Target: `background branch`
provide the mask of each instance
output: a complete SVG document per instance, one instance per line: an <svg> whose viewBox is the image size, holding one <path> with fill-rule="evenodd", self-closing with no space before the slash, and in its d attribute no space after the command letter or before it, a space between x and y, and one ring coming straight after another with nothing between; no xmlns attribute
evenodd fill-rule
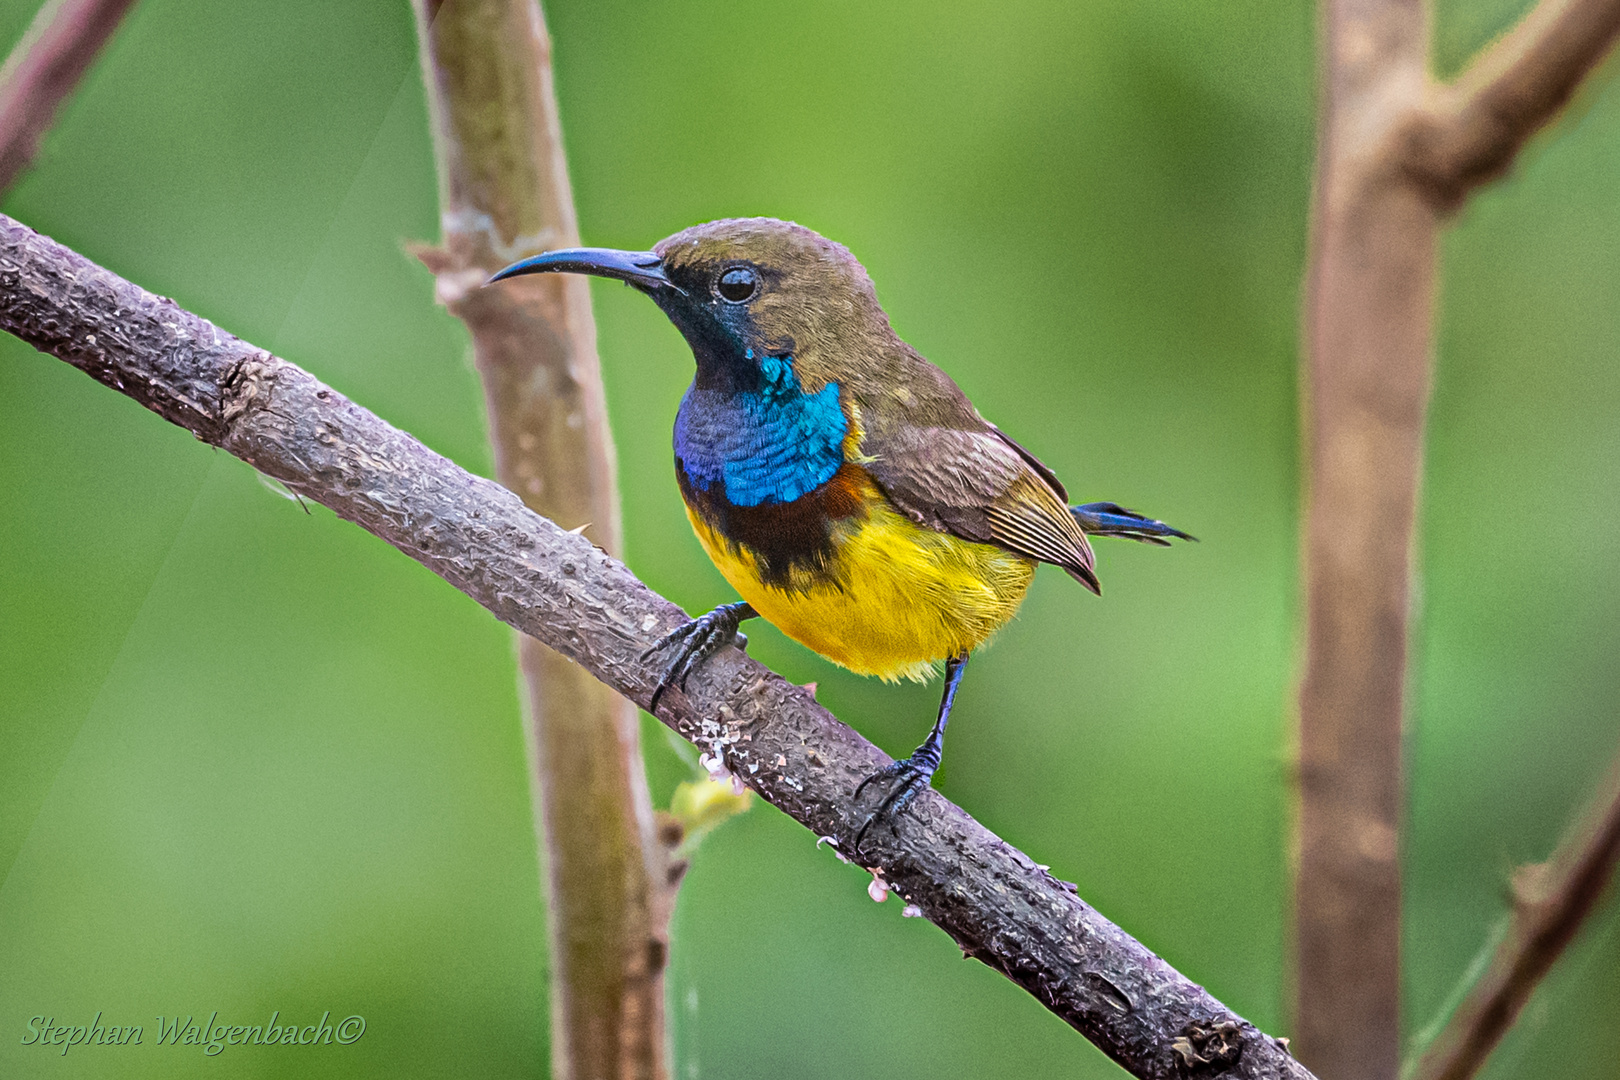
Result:
<svg viewBox="0 0 1620 1080"><path fill-rule="evenodd" d="M32 161L63 100L73 91L135 0L47 0L0 70L0 191L5 191Z"/></svg>
<svg viewBox="0 0 1620 1080"><path fill-rule="evenodd" d="M1594 800L1584 809L1570 833L1546 862L1521 868L1513 880L1514 907L1508 932L1496 949L1489 966L1418 1060L1410 1080L1464 1080L1476 1074L1513 1023L1537 986L1572 941L1607 890L1620 854L1620 760L1617 756Z"/></svg>
<svg viewBox="0 0 1620 1080"><path fill-rule="evenodd" d="M0 327L60 358L392 544L516 628L545 642L639 704L647 702L660 673L638 654L686 617L587 540L539 517L501 486L468 473L308 375L0 215ZM1262 1034L1078 898L1074 891L930 789L891 833L878 829L857 857L972 955L1012 979L1134 1075L1151 1080L1204 1076L1309 1078L1282 1043ZM660 720L713 754L771 803L848 854L867 809L849 801L857 782L890 759L815 703L811 695L728 647L692 677L689 695L671 694Z"/></svg>
<svg viewBox="0 0 1620 1080"><path fill-rule="evenodd" d="M496 270L524 255L579 242L552 82L549 38L536 0L414 0L439 176L443 246L416 252L435 274L437 298L467 325L484 390L498 479L536 512L584 534L608 552L621 548L620 508L587 279L569 275L534 276L497 289L478 288ZM519 654L526 685L537 826L545 851L551 965L552 1075L557 1078L665 1077L664 974L673 891L669 857L659 844L642 761L637 708L583 670L529 636L518 635Z"/></svg>
<svg viewBox="0 0 1620 1080"><path fill-rule="evenodd" d="M1393 1080L1399 1066L1401 901L1398 834L1402 805L1402 735L1413 539L1430 377L1430 343L1438 220L1432 205L1410 184L1402 183L1389 147L1397 123L1423 100L1428 36L1421 6L1401 0L1329 0L1325 5L1324 85L1304 322L1307 504L1304 541L1305 667L1300 693L1298 865L1295 887L1295 1050L1315 1070L1333 1080Z"/></svg>
<svg viewBox="0 0 1620 1080"><path fill-rule="evenodd" d="M1403 717L1409 646L1409 585L1432 363L1436 252L1443 214L1455 209L1473 188L1505 170L1518 148L1561 107L1620 31L1620 1L1547 0L1451 87L1435 88L1428 74L1428 13L1408 0L1324 0L1323 106L1304 326L1308 479L1305 547L1306 659L1300 695L1300 851L1295 894L1296 1044L1303 1060L1334 1080L1392 1080L1399 1066L1401 901L1399 828L1403 802Z"/></svg>
<svg viewBox="0 0 1620 1080"><path fill-rule="evenodd" d="M1444 207L1456 208L1470 190L1505 173L1521 146L1564 107L1589 71L1610 51L1620 30L1620 0L1543 0L1510 32L1479 56L1453 85L1435 87L1426 108L1417 113L1407 150L1410 171Z"/></svg>

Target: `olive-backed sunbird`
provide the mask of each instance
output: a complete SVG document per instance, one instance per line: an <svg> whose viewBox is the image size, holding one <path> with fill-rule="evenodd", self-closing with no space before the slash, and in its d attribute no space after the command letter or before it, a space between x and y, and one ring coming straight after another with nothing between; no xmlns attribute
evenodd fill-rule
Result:
<svg viewBox="0 0 1620 1080"><path fill-rule="evenodd" d="M593 248L556 250L516 262L490 280L548 271L587 274L623 280L652 299L684 336L696 360L696 374L674 421L675 471L690 522L707 554L743 599L683 624L646 654L676 647L650 707L705 659L738 637L739 622L760 615L797 641L849 670L886 679L926 679L944 662L945 688L935 724L917 751L867 780L888 779L890 788L866 823L901 811L930 781L941 760L944 732L968 657L1016 613L1040 561L1058 565L1094 593L1101 593L1087 534L1125 537L1161 546L1188 534L1110 503L1069 506L1064 486L1043 463L981 415L951 378L896 336L865 270L846 248L800 225L767 218L721 220L685 229L643 253Z"/></svg>

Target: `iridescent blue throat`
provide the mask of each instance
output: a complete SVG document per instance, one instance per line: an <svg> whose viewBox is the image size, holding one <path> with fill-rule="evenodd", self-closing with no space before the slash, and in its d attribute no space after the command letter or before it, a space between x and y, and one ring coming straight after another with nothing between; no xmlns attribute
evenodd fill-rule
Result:
<svg viewBox="0 0 1620 1080"><path fill-rule="evenodd" d="M746 507L795 501L828 481L843 463L842 443L849 426L840 406L838 384L830 383L814 395L803 392L794 373L792 357L770 357L760 362L760 389L734 393L690 387L681 404L674 426L674 452L689 481L704 491L722 483L725 497L732 505Z"/></svg>

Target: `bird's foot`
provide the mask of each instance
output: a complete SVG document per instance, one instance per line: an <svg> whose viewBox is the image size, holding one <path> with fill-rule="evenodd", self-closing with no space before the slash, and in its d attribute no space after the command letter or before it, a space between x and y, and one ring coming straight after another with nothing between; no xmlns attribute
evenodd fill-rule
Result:
<svg viewBox="0 0 1620 1080"><path fill-rule="evenodd" d="M739 622L756 614L746 601L721 606L674 629L641 654L642 661L673 645L678 646L650 700L649 711L655 713L660 699L671 686L679 686L684 692L687 677L704 661L729 644L735 643L741 648L746 646L746 636L738 631Z"/></svg>
<svg viewBox="0 0 1620 1080"><path fill-rule="evenodd" d="M855 847L857 851L873 825L880 822L886 823L892 832L897 818L922 791L929 787L939 763L939 754L928 752L930 748L925 745L909 757L895 761L864 779L855 791L855 801L859 800L867 786L881 780L891 781L891 785L881 802L864 821L856 834Z"/></svg>

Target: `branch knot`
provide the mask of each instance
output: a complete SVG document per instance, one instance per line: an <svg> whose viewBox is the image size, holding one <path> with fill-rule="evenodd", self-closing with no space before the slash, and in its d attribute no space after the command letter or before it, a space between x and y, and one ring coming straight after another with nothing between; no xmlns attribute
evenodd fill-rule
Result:
<svg viewBox="0 0 1620 1080"><path fill-rule="evenodd" d="M1242 1053L1242 1025L1229 1019L1209 1025L1194 1022L1189 1024L1172 1044L1171 1049L1178 1059L1177 1064L1184 1073L1201 1071L1213 1074L1223 1072L1238 1063Z"/></svg>
<svg viewBox="0 0 1620 1080"><path fill-rule="evenodd" d="M268 400L268 388L263 386L269 368L265 361L270 359L270 354L260 352L253 357L236 361L227 368L220 380L220 420L226 429L258 402L262 387L264 398Z"/></svg>

